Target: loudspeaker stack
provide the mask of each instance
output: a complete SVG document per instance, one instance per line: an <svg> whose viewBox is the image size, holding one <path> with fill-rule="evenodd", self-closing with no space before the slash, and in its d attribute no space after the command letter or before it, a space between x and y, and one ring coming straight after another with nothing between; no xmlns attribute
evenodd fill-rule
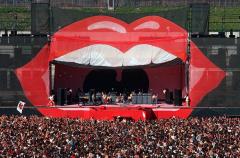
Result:
<svg viewBox="0 0 240 158"><path fill-rule="evenodd" d="M177 106L181 106L182 104L182 90L180 89L175 89L174 92L174 105Z"/></svg>
<svg viewBox="0 0 240 158"><path fill-rule="evenodd" d="M67 98L66 97L67 93L66 95L66 89L64 88L59 88L57 91L57 105L62 105L66 104L67 100L66 101Z"/></svg>

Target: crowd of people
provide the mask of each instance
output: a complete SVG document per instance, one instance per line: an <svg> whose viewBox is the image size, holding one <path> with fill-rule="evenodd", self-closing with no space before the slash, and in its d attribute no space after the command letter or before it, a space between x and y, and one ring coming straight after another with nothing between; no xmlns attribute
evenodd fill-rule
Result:
<svg viewBox="0 0 240 158"><path fill-rule="evenodd" d="M33 116L26 117L24 116L0 116L0 155L3 157L54 157L69 157L73 158L82 157L94 157L98 158L115 157L119 158L158 157L218 157L240 157L240 118L214 117L180 119L176 118L145 121L132 121L124 119L120 120L105 121L93 120L87 120L64 118L53 118Z"/></svg>

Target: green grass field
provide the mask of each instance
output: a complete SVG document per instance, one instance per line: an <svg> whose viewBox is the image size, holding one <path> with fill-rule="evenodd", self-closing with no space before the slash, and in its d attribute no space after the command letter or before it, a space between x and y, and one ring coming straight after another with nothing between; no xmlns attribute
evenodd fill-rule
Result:
<svg viewBox="0 0 240 158"><path fill-rule="evenodd" d="M240 31L240 9L239 7L233 8L216 8L212 7L210 10L209 25L209 31L230 31L231 29L234 31ZM6 28L7 29L12 29L16 24L16 29L21 30L31 30L31 12L30 8L24 8L20 7L8 8L4 7L0 8L0 29L2 30ZM81 12L92 12L102 14L100 13L105 13L114 12L115 14L120 13L154 13L172 10L180 8L178 7L146 7L142 8L118 8L113 11L110 11L106 9L87 8L83 8L75 9ZM17 20L16 18L15 14L16 16L17 14Z"/></svg>

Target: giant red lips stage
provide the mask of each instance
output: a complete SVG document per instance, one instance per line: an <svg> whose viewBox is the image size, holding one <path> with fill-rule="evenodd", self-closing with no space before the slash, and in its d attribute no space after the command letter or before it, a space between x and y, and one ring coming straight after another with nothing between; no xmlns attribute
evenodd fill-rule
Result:
<svg viewBox="0 0 240 158"><path fill-rule="evenodd" d="M49 62L56 61L66 63L71 63L94 68L117 68L142 67L150 65L159 65L179 59L184 63L187 57L187 32L182 28L172 22L157 16L150 16L139 19L129 24L115 18L106 16L95 16L89 18L83 19L61 29L52 36L51 43L44 46L40 51L36 57L27 64L20 68L16 69L16 73L26 96L33 105L37 107L47 104L50 90L49 81ZM217 87L225 76L225 72L212 63L208 58L204 56L200 49L191 41L191 45L190 50L191 54L189 76L189 94L191 101L191 108L188 109L179 107L170 108L152 107L137 107L127 106L115 108L105 106L94 108L75 107L69 108L58 107L52 108L37 108L44 116L65 117L74 117L104 119L111 119L116 116L120 116L128 113L128 117L139 119L143 116L150 118L150 114L155 114L156 118L163 118L175 116L186 118L191 114L192 108L197 106L204 96ZM149 85L149 89L157 91L161 88L167 87L156 87L156 81L152 80ZM148 76L153 78L161 74L148 73ZM24 72L30 72L31 77L26 77ZM185 84L182 84L180 88L185 90ZM139 113L138 117L134 116Z"/></svg>

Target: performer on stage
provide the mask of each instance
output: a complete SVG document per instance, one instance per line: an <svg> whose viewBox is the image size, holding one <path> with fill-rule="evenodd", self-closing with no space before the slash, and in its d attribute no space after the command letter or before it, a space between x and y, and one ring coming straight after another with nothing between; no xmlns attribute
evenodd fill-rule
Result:
<svg viewBox="0 0 240 158"><path fill-rule="evenodd" d="M110 93L108 93L107 98L107 103L109 103L107 104L112 103L112 97Z"/></svg>
<svg viewBox="0 0 240 158"><path fill-rule="evenodd" d="M132 103L132 98L135 93L133 90L128 97L128 103Z"/></svg>
<svg viewBox="0 0 240 158"><path fill-rule="evenodd" d="M169 89L165 89L164 88L163 93L165 97L165 102L168 104L172 104L173 102L173 92L170 92Z"/></svg>
<svg viewBox="0 0 240 158"><path fill-rule="evenodd" d="M89 102L90 104L95 103L95 100L93 100L97 98L96 97L95 89L90 89L89 92Z"/></svg>
<svg viewBox="0 0 240 158"><path fill-rule="evenodd" d="M187 94L184 98L186 103L186 106L189 107L190 107L190 99L188 95Z"/></svg>
<svg viewBox="0 0 240 158"><path fill-rule="evenodd" d="M73 92L71 88L68 88L67 91L67 105L73 104L72 103L72 92Z"/></svg>
<svg viewBox="0 0 240 158"><path fill-rule="evenodd" d="M49 96L48 100L49 98L48 106L55 106L54 97L54 95L53 95Z"/></svg>
<svg viewBox="0 0 240 158"><path fill-rule="evenodd" d="M102 92L102 101L105 105L106 104L108 103L108 99L106 93Z"/></svg>
<svg viewBox="0 0 240 158"><path fill-rule="evenodd" d="M116 97L116 103L123 103L123 97L121 93Z"/></svg>
<svg viewBox="0 0 240 158"><path fill-rule="evenodd" d="M157 104L158 99L158 95L154 93L153 92L152 98L152 102L153 104Z"/></svg>
<svg viewBox="0 0 240 158"><path fill-rule="evenodd" d="M126 92L124 92L123 95L123 103L127 103L128 99L128 96Z"/></svg>

